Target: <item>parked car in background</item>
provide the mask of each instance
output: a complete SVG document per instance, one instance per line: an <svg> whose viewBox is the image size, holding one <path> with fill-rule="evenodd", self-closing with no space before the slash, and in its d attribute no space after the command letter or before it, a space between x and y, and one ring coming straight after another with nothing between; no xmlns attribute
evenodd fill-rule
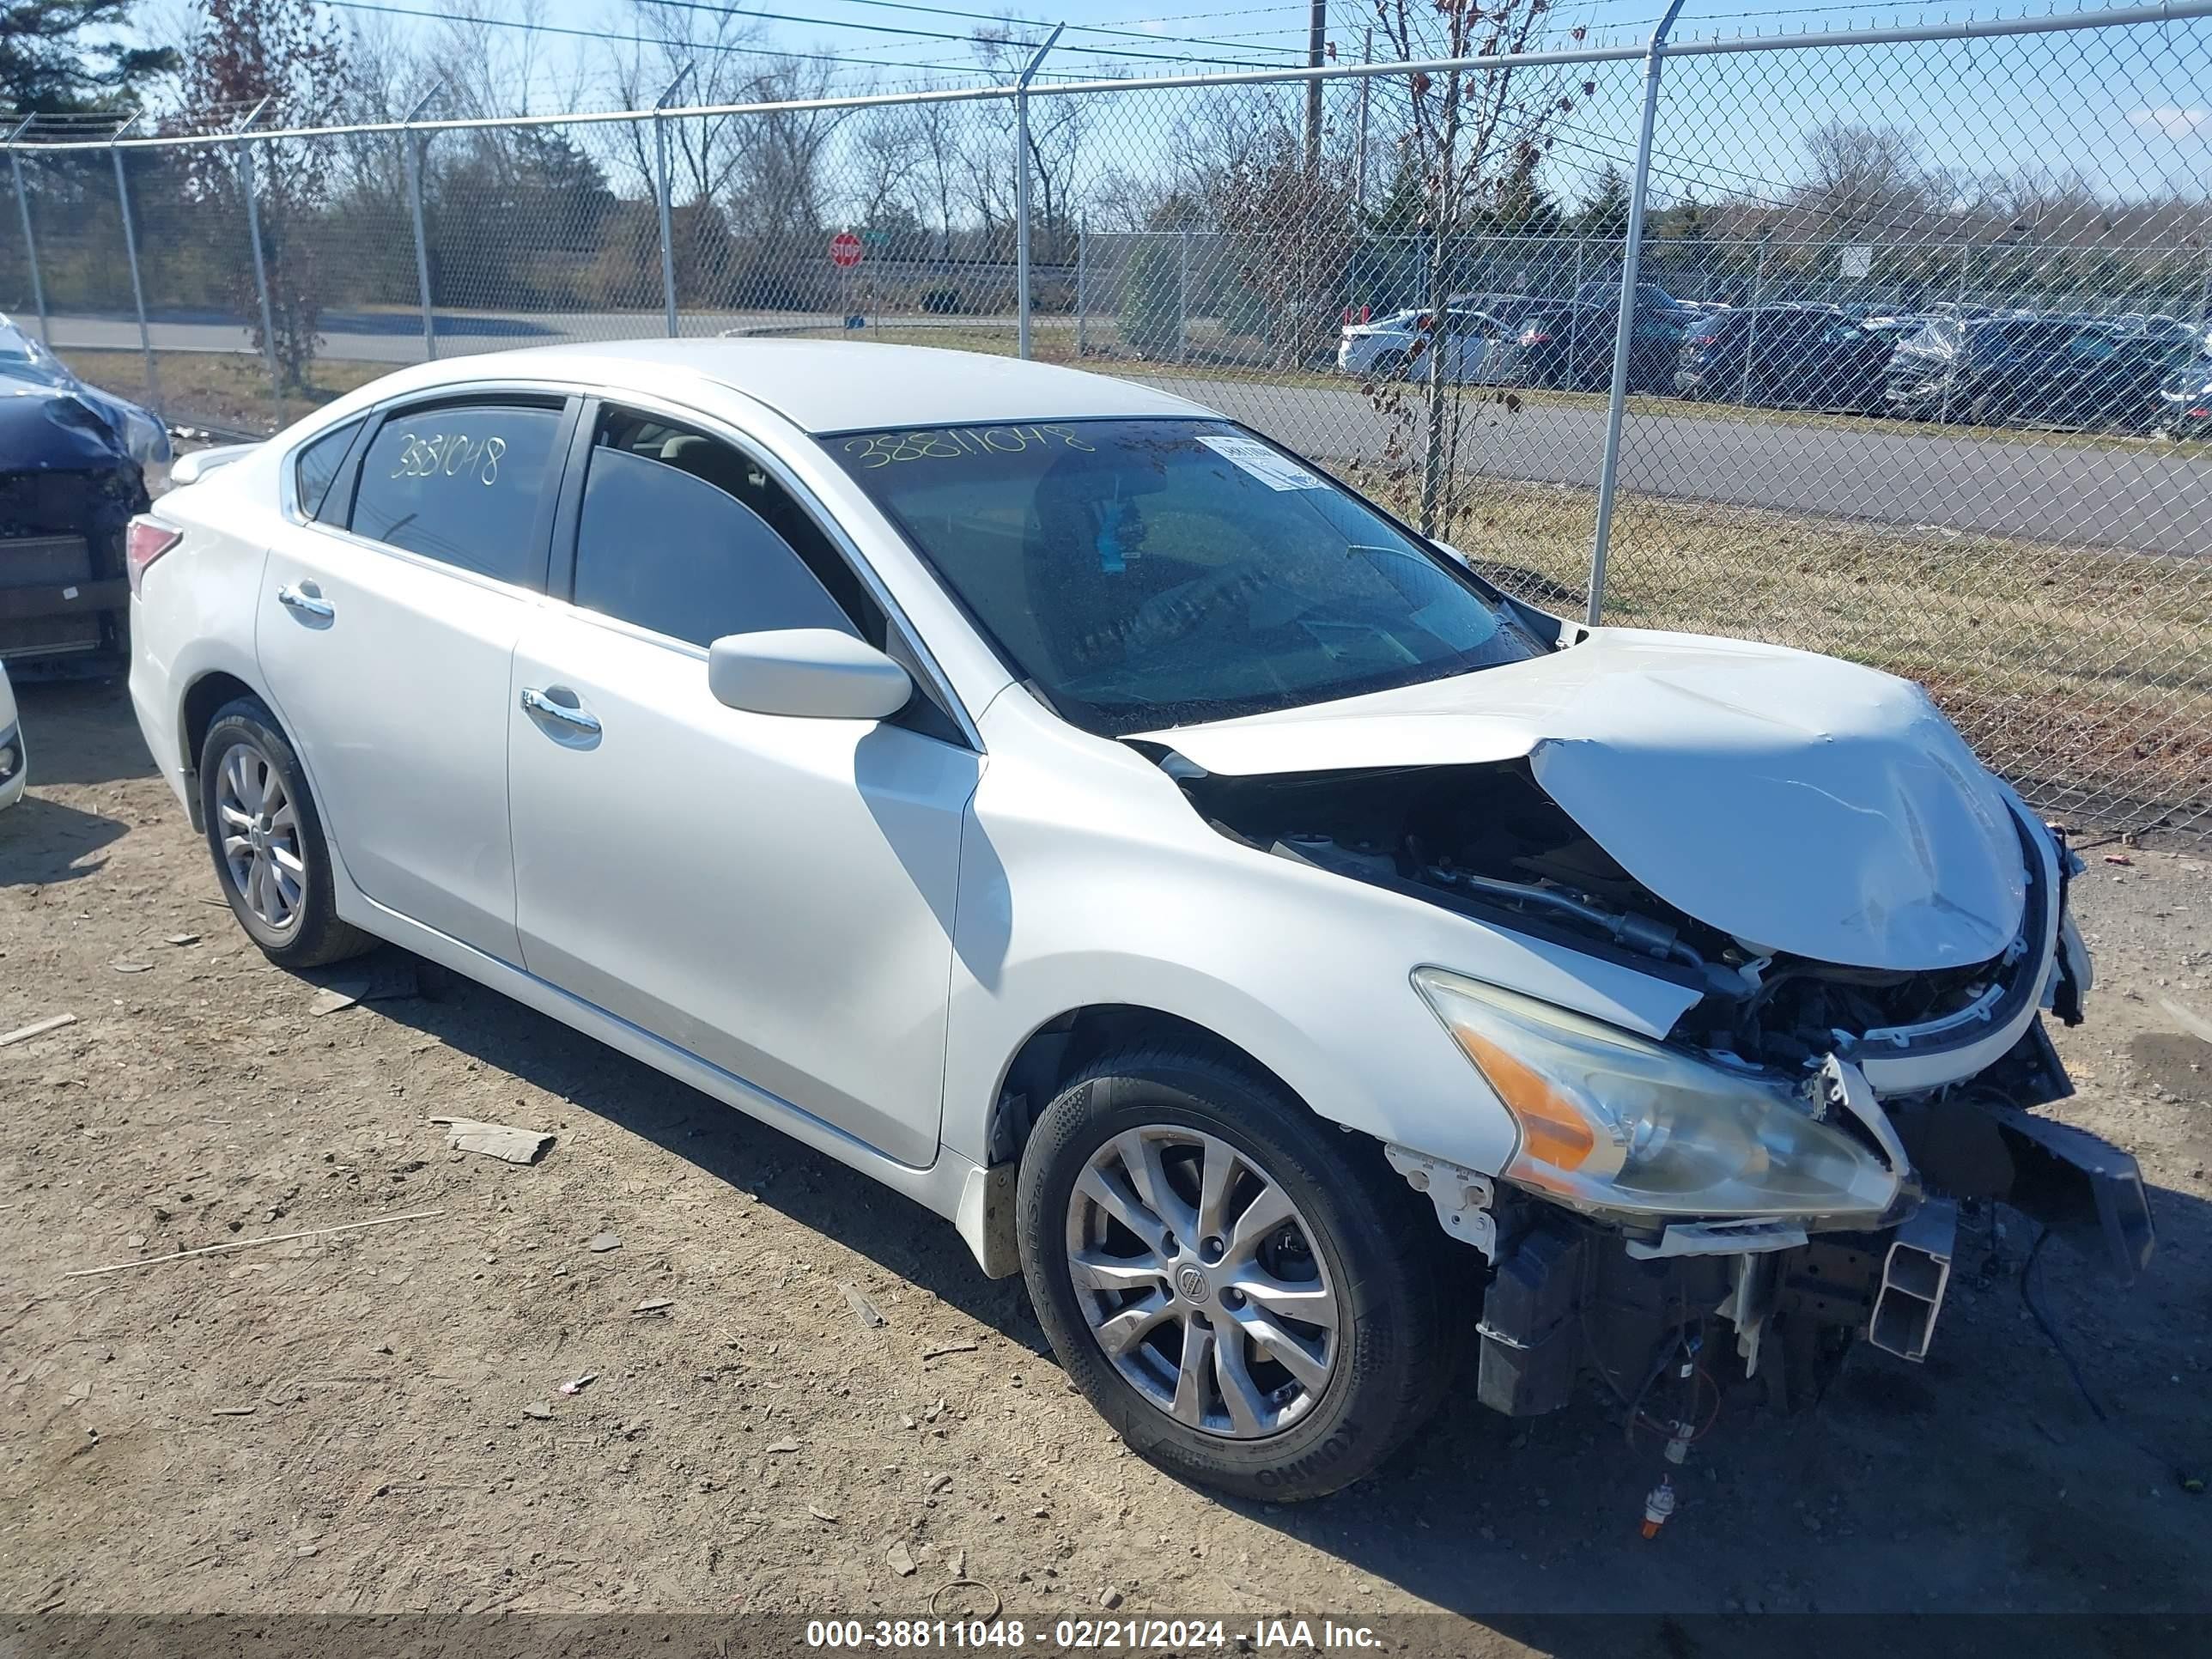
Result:
<svg viewBox="0 0 2212 1659"><path fill-rule="evenodd" d="M1887 404L1891 412L1906 419L1963 422L1987 426L2021 423L2143 429L2154 417L2156 390L2170 369L2176 348L2144 334L2126 332L2105 321L2045 317L1984 318L1967 321L1936 316L1899 345L1887 369Z"/></svg>
<svg viewBox="0 0 2212 1659"><path fill-rule="evenodd" d="M2179 367L2172 370L2159 388L2153 421L2155 430L2170 439L2203 441L2212 439L2212 354L2200 352Z"/></svg>
<svg viewBox="0 0 2212 1659"><path fill-rule="evenodd" d="M1591 391L1609 386L1619 315L1619 307L1554 301L1532 308L1500 355L1498 378L1503 384ZM1627 386L1632 392L1672 391L1679 347L1696 313L1671 304L1636 308Z"/></svg>
<svg viewBox="0 0 2212 1659"><path fill-rule="evenodd" d="M150 412L85 385L34 339L0 316L0 653L18 672L120 665L127 650L125 526L164 484L172 453L166 428Z"/></svg>
<svg viewBox="0 0 2212 1659"><path fill-rule="evenodd" d="M1441 350L1444 378L1451 384L1481 384L1495 375L1495 350L1504 330L1498 320L1474 307L1455 304L1444 313L1444 325L1439 333L1427 311L1407 310L1363 322L1343 325L1336 364L1342 372L1375 380L1425 379L1430 372L1427 355L1431 349Z"/></svg>
<svg viewBox="0 0 2212 1659"><path fill-rule="evenodd" d="M158 769L205 835L216 890L272 962L301 969L391 939L655 1066L951 1218L987 1273L1018 1272L1064 1370L1133 1449L1184 1478L1258 1501L1313 1498L1370 1474L1449 1397L1466 1342L1475 1403L1529 1416L1696 1357L1717 1394L1756 1363L1808 1398L1857 1335L1918 1360L1940 1318L1961 1199L2014 1202L2131 1278L2154 1248L2135 1160L2035 1109L2071 1091L2041 1020L2080 1021L2092 969L2066 901L2079 861L1910 683L1855 664L1762 644L1571 622L1528 606L1276 443L1157 387L1017 360L890 346L685 339L532 349L416 366L361 389L167 496L134 528L131 701Z"/></svg>
<svg viewBox="0 0 2212 1659"><path fill-rule="evenodd" d="M1896 340L1846 316L1826 308L1781 305L1714 313L1701 316L1690 326L1680 345L1674 388L1687 398L1758 404L1833 409L1878 414L1885 411L1886 372Z"/></svg>
<svg viewBox="0 0 2212 1659"><path fill-rule="evenodd" d="M1636 305L1639 313L1648 311L1692 314L1696 310L1657 284L1639 282L1636 289ZM1621 283L1617 276L1610 280L1587 281L1579 285L1571 297L1574 303L1595 305L1617 313Z"/></svg>
<svg viewBox="0 0 2212 1659"><path fill-rule="evenodd" d="M27 759L19 714L3 659L0 661L0 810L15 804L21 796L26 787Z"/></svg>

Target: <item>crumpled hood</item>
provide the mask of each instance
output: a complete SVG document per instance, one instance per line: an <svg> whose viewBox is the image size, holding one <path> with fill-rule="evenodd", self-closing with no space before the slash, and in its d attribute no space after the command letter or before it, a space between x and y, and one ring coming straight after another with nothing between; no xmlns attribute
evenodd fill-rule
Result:
<svg viewBox="0 0 2212 1659"><path fill-rule="evenodd" d="M1228 775L1504 762L1525 757L1543 789L1634 878L1676 908L1752 945L1836 963L1911 971L1969 964L1996 957L2018 934L2025 905L2025 861L2007 795L1917 685L1890 675L1820 655L1744 641L1611 628L1547 656L1361 698L1146 735L1211 771Z"/></svg>

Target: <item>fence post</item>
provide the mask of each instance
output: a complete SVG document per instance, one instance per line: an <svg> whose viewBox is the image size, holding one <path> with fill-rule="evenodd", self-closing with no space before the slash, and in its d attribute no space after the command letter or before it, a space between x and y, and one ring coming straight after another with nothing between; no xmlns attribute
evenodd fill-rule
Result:
<svg viewBox="0 0 2212 1659"><path fill-rule="evenodd" d="M1587 623L1595 628L1601 621L1630 360L1633 339L1635 302L1657 103L1666 39L1685 0L1671 0L1655 27L1646 50L1644 97L1623 260L1620 311L1616 329L1605 442L1601 459L1587 608Z"/></svg>
<svg viewBox="0 0 2212 1659"><path fill-rule="evenodd" d="M157 415L161 412L161 398L135 240L135 228L123 158L118 142L140 118L140 113L133 113L111 137L111 155L120 204L124 237L145 367L149 404Z"/></svg>
<svg viewBox="0 0 2212 1659"><path fill-rule="evenodd" d="M656 155L656 186L665 333L674 338L678 332L677 297L672 241L672 194L665 110L685 79L693 72L693 63L686 61L655 101L653 116Z"/></svg>
<svg viewBox="0 0 2212 1659"><path fill-rule="evenodd" d="M1077 234L1075 293L1075 356L1079 364L1087 353L1086 325L1087 221L1079 218Z"/></svg>
<svg viewBox="0 0 2212 1659"><path fill-rule="evenodd" d="M426 362L436 357L434 310L425 232L422 176L426 136L412 131L412 125L442 88L441 81L418 100L403 119L404 155Z"/></svg>
<svg viewBox="0 0 2212 1659"><path fill-rule="evenodd" d="M1018 356L1024 360L1032 356L1031 296L1030 167L1028 108L1029 89L1032 78L1066 26L1063 23L1055 26L1048 38L1035 51L1017 78L1015 92L1017 160L1017 246L1016 252Z"/></svg>
<svg viewBox="0 0 2212 1659"><path fill-rule="evenodd" d="M19 156L14 148L15 142L29 128L35 117L27 116L9 139L9 161L19 209L34 305L39 319L41 343L51 350L52 343L45 298L23 173Z"/></svg>
<svg viewBox="0 0 2212 1659"><path fill-rule="evenodd" d="M1952 391L1956 380L1960 356L1964 353L1966 339L1964 307L1967 287L1967 255L1972 250L1962 246L1956 254L1959 262L1958 280L1956 289L1959 314L1954 320L1959 330L1959 343L1945 375L1939 408L1938 425L1948 425L1950 419Z"/></svg>
<svg viewBox="0 0 2212 1659"><path fill-rule="evenodd" d="M1176 360L1179 363L1186 362L1188 356L1188 260L1189 231L1186 228L1178 231L1178 290Z"/></svg>
<svg viewBox="0 0 2212 1659"><path fill-rule="evenodd" d="M1746 347L1745 366L1741 380L1738 403L1747 406L1750 402L1750 389L1757 336L1759 298L1767 246L1767 240L1763 237L1758 244L1747 307L1751 313Z"/></svg>
<svg viewBox="0 0 2212 1659"><path fill-rule="evenodd" d="M261 328L264 362L269 378L276 426L281 429L284 423L284 404L275 341L271 304L258 216L253 147L250 140L240 142L240 166ZM269 100L265 96L233 130L243 135L258 118Z"/></svg>

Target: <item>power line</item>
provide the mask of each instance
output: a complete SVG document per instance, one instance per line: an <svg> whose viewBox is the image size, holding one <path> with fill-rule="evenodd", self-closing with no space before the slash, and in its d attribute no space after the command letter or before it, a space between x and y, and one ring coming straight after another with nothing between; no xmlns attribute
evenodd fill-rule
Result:
<svg viewBox="0 0 2212 1659"><path fill-rule="evenodd" d="M904 0L833 0L834 3L863 6L908 14L959 18L1003 27L1011 22L1042 29L1052 25L1036 19L938 6L904 3ZM1158 43L1201 46L1227 46L1232 41L1249 36L1229 35L1216 39L1181 36L1167 39L1139 28L1071 23L1066 25L1066 33L1146 40ZM1062 49L1098 52L1103 49L1070 46ZM1295 47L1269 47L1274 50L1297 52ZM652 3L671 3L672 0L648 0ZM1281 31L1253 31L1252 35ZM1231 46L1233 51L1259 48ZM837 27L828 20L808 20L822 21ZM732 9L710 6L713 10Z"/></svg>
<svg viewBox="0 0 2212 1659"><path fill-rule="evenodd" d="M725 44L631 33L611 36L606 31L581 29L506 18L457 16L453 14L420 10L380 3L374 0L324 0L334 9L404 17L464 27L478 26L522 29L539 33L600 41L620 40L641 45L655 45L690 52L717 52L847 65L992 76L995 73L985 66L862 58L763 47L746 42ZM1085 78L1073 74L1059 74L1051 78L1071 80Z"/></svg>
<svg viewBox="0 0 2212 1659"><path fill-rule="evenodd" d="M970 44L977 43L976 33L960 33L838 19L825 19L708 3L708 0L647 0L653 6L718 15ZM1261 69L1279 66L1243 60L1212 58L1194 54L1146 53L1108 47L1062 44L1059 52L1109 58L1118 61L1146 59L1175 63L1196 63L1221 67ZM1005 38L1004 45L1033 51L1042 41ZM941 15L983 19L987 15L933 9ZM877 0L844 0L844 3L877 3ZM1007 20L994 17L987 20L1003 26ZM894 7L902 10L919 10L922 8Z"/></svg>

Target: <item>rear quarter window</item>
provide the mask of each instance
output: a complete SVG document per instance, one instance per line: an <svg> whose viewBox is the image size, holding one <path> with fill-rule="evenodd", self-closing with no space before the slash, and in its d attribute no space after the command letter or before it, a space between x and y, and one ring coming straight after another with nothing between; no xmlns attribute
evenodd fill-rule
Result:
<svg viewBox="0 0 2212 1659"><path fill-rule="evenodd" d="M294 457L295 497L301 515L312 520L323 518L325 500L362 424L357 420L335 428L303 446Z"/></svg>

